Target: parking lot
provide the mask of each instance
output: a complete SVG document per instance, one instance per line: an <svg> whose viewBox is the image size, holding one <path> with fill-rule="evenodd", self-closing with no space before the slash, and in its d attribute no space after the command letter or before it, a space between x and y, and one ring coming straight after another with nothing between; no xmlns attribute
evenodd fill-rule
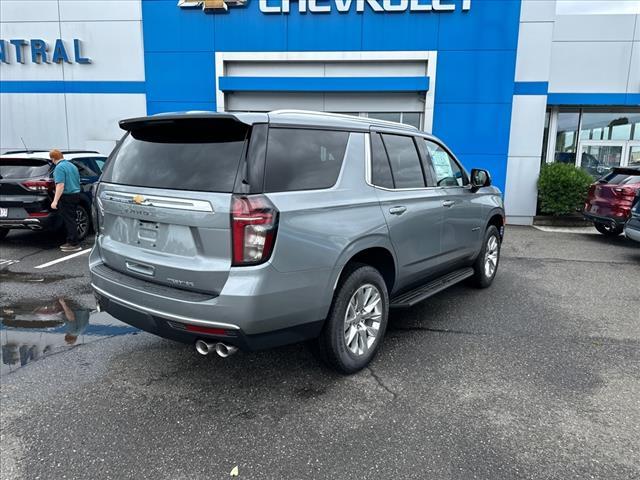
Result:
<svg viewBox="0 0 640 480"><path fill-rule="evenodd" d="M58 240L30 232L10 233L0 250L2 370L1 405L1 478L203 478L226 478L236 465L241 478L438 478L584 478L625 479L640 477L640 248L622 237L612 240L590 232L570 233L511 226L506 233L498 276L490 290L476 290L458 285L407 311L394 311L383 349L370 368L352 376L340 376L320 365L303 344L257 353L241 353L228 359L198 356L193 348L141 333L103 314L90 313L94 305L88 282L85 252L59 262ZM60 297L79 319L86 311L90 323L76 338L61 319Z"/></svg>

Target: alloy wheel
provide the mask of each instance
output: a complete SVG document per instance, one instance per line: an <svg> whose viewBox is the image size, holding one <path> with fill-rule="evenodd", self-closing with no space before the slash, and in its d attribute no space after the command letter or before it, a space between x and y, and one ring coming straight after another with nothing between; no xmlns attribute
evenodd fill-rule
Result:
<svg viewBox="0 0 640 480"><path fill-rule="evenodd" d="M85 237L88 232L89 226L89 219L87 214L84 208L78 207L76 211L76 220L78 237L81 239Z"/></svg>
<svg viewBox="0 0 640 480"><path fill-rule="evenodd" d="M344 337L346 346L354 355L361 356L367 354L375 342L379 334L382 316L382 297L377 287L371 284L365 284L358 288L349 301L345 315L344 326Z"/></svg>
<svg viewBox="0 0 640 480"><path fill-rule="evenodd" d="M484 268L486 277L491 278L494 274L496 270L498 261L499 249L499 243L497 238L493 235L488 238L486 249Z"/></svg>

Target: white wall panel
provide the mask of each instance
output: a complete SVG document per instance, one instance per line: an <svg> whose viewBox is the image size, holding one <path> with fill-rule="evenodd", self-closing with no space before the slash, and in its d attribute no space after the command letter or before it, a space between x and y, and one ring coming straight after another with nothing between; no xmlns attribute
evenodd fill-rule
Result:
<svg viewBox="0 0 640 480"><path fill-rule="evenodd" d="M133 20L140 21L142 16L140 0L84 0L80 1L76 0L60 0L60 17L61 21L96 21Z"/></svg>
<svg viewBox="0 0 640 480"><path fill-rule="evenodd" d="M630 41L634 38L635 20L635 15L558 15L555 22L554 37L554 41Z"/></svg>
<svg viewBox="0 0 640 480"><path fill-rule="evenodd" d="M229 62L225 64L225 76L232 76L281 77L279 76L292 77L311 77L324 76L324 64L320 62L255 62Z"/></svg>
<svg viewBox="0 0 640 480"><path fill-rule="evenodd" d="M368 62L364 61L352 62L324 62L320 61L288 62L226 62L225 67L225 76L248 76L271 77L276 76L299 77L306 77L310 76L317 77L360 77L409 76L427 76L427 61Z"/></svg>
<svg viewBox="0 0 640 480"><path fill-rule="evenodd" d="M629 74L628 93L640 93L640 42L633 42L633 50Z"/></svg>
<svg viewBox="0 0 640 480"><path fill-rule="evenodd" d="M529 224L536 213L537 193L537 181L540 169L540 157L514 157L510 156L508 160L505 193L505 212L508 218L508 223Z"/></svg>
<svg viewBox="0 0 640 480"><path fill-rule="evenodd" d="M0 22L30 22L55 21L59 21L58 5L55 0L0 0Z"/></svg>
<svg viewBox="0 0 640 480"><path fill-rule="evenodd" d="M521 23L519 34L516 67L516 81L548 81L550 72L551 50L553 27L553 23Z"/></svg>
<svg viewBox="0 0 640 480"><path fill-rule="evenodd" d="M555 42L552 46L551 71L549 92L601 93L626 92L631 54L632 42Z"/></svg>
<svg viewBox="0 0 640 480"><path fill-rule="evenodd" d="M521 4L521 13L520 22L538 22L553 21L555 18L555 14L556 4L555 0L523 0Z"/></svg>
<svg viewBox="0 0 640 480"><path fill-rule="evenodd" d="M636 15L636 24L634 40L636 41L640 41L640 15Z"/></svg>
<svg viewBox="0 0 640 480"><path fill-rule="evenodd" d="M140 81L144 80L144 55L141 22L107 22L70 22L62 23L62 36L66 39L79 38L82 42L84 56L91 58L91 65L71 64L65 65L65 80L103 80Z"/></svg>
<svg viewBox="0 0 640 480"><path fill-rule="evenodd" d="M31 59L31 51L28 45L22 48L22 52L25 59L25 64L16 63L16 54L14 46L8 43L9 39L43 39L48 45L48 60L51 61L55 41L59 36L59 26L57 22L30 22L26 23L0 23L0 37L6 41L6 47L10 60L10 64L0 63L0 80L63 80L63 70L61 65L53 63L45 64L32 64ZM68 53L73 55L73 42L67 42L66 47L71 49Z"/></svg>
<svg viewBox="0 0 640 480"><path fill-rule="evenodd" d="M541 157L541 141L543 136L547 97L543 95L529 96L518 95L513 97L513 103L510 134L509 156L522 157L526 156L537 157Z"/></svg>
<svg viewBox="0 0 640 480"><path fill-rule="evenodd" d="M116 140L120 138L124 132L118 127L118 121L124 118L142 116L146 115L146 103L145 96L141 94L126 94L121 95L109 94L67 94L67 103L69 138L69 148L95 148L97 143L114 146ZM103 151L105 147L101 147Z"/></svg>
<svg viewBox="0 0 640 480"><path fill-rule="evenodd" d="M24 149L20 137L22 137L29 148L68 148L67 139L67 132L65 114L65 102L63 94L0 94L0 148L3 152L8 149Z"/></svg>

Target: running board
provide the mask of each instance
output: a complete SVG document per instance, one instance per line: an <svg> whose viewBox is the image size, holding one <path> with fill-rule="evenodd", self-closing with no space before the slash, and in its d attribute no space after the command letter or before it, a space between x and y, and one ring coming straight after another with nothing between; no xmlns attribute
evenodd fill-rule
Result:
<svg viewBox="0 0 640 480"><path fill-rule="evenodd" d="M474 270L470 267L466 267L455 271L438 278L430 282L403 294L391 299L390 308L409 308L426 299L474 275Z"/></svg>

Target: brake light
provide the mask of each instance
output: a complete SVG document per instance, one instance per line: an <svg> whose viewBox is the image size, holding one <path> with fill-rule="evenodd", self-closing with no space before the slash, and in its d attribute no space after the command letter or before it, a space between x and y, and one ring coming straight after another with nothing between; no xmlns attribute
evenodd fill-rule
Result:
<svg viewBox="0 0 640 480"><path fill-rule="evenodd" d="M627 198L631 201L635 200L636 193L636 189L631 187L614 187L613 189L614 193L618 196Z"/></svg>
<svg viewBox="0 0 640 480"><path fill-rule="evenodd" d="M253 265L265 262L270 258L274 246L277 229L278 211L272 203L263 195L253 195L247 196L233 195L231 205L232 253L232 262L233 266Z"/></svg>
<svg viewBox="0 0 640 480"><path fill-rule="evenodd" d="M37 180L35 181L31 181L23 182L22 185L30 191L47 193L46 192L53 191L55 187L55 183L51 180Z"/></svg>

